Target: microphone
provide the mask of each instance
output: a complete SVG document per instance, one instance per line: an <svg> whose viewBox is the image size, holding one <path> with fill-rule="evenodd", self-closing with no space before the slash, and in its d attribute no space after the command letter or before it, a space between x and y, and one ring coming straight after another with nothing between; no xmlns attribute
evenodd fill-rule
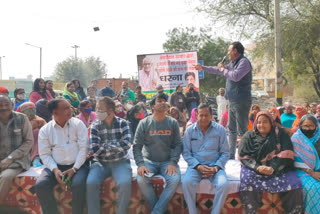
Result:
<svg viewBox="0 0 320 214"><path fill-rule="evenodd" d="M227 56L224 56L221 62L222 63L224 64L226 60Z"/></svg>

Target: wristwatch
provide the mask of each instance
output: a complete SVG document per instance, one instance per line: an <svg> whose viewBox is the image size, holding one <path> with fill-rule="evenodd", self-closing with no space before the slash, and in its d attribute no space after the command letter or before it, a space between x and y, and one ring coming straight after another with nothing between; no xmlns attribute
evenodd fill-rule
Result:
<svg viewBox="0 0 320 214"><path fill-rule="evenodd" d="M212 167L215 168L215 172L216 174L219 170L219 167L217 166Z"/></svg>
<svg viewBox="0 0 320 214"><path fill-rule="evenodd" d="M74 172L75 174L78 170L78 169L74 167L72 169Z"/></svg>

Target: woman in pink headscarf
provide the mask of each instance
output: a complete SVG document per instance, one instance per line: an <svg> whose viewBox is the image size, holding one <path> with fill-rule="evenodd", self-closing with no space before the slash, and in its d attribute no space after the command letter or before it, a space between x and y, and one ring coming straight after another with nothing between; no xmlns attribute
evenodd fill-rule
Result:
<svg viewBox="0 0 320 214"><path fill-rule="evenodd" d="M197 121L197 108L193 108L191 112L191 116L189 120L186 125L186 129L188 127Z"/></svg>

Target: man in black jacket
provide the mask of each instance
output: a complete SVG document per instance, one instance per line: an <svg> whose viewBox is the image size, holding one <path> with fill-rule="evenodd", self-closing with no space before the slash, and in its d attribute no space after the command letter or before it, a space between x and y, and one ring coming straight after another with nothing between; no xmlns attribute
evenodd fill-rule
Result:
<svg viewBox="0 0 320 214"><path fill-rule="evenodd" d="M182 112L183 112L186 107L186 98L184 94L182 93L183 91L183 87L179 85L178 85L175 92L171 94L170 99L170 105L173 107L177 107L181 113Z"/></svg>
<svg viewBox="0 0 320 214"><path fill-rule="evenodd" d="M194 85L191 83L190 82L188 86L189 90L186 94L186 104L188 112L189 118L191 117L191 112L193 108L197 108L200 102L200 96L198 91L194 90Z"/></svg>

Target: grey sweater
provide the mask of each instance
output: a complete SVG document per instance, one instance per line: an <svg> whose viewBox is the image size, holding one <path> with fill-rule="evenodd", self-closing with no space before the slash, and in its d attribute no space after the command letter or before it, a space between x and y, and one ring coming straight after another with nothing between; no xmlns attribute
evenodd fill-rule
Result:
<svg viewBox="0 0 320 214"><path fill-rule="evenodd" d="M133 144L133 150L134 158L138 167L144 165L144 158L149 160L158 162L169 161L173 164L177 164L178 161L182 152L182 142L180 134L178 122L173 118L166 116L164 120L160 122L155 120L153 116L150 116L142 120L141 120L137 128Z"/></svg>

